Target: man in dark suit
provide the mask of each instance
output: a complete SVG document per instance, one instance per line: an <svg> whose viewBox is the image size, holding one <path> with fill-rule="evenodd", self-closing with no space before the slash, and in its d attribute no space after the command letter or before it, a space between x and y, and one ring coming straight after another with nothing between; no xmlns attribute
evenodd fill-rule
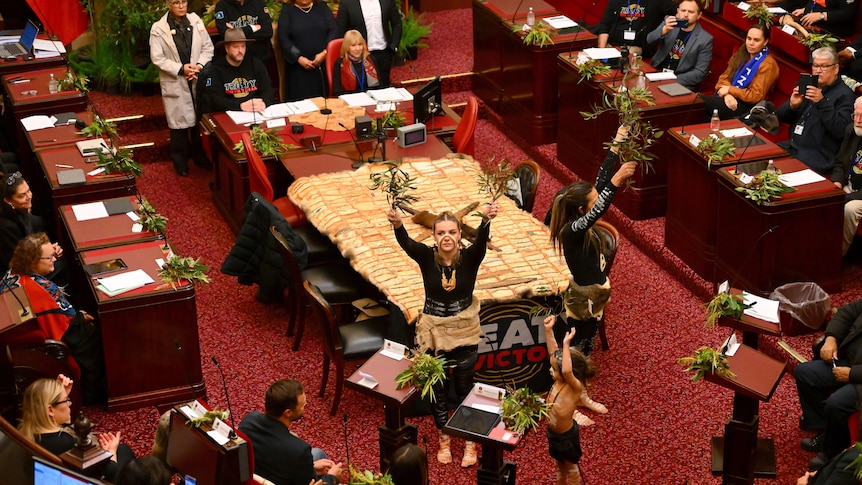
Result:
<svg viewBox="0 0 862 485"><path fill-rule="evenodd" d="M819 453L809 463L809 469L816 470L821 468L848 446L850 440L847 422L848 417L858 409L858 385L862 383L862 300L858 300L840 308L830 321L826 329L824 342L817 359L800 364L794 371L802 414L799 427L819 433L814 437L802 439L801 445L804 450Z"/></svg>
<svg viewBox="0 0 862 485"><path fill-rule="evenodd" d="M694 91L706 76L712 57L713 37L700 26L698 22L702 14L702 6L699 0L683 0L678 6L676 16L669 16L654 30L647 35L646 42L651 45L658 43L655 54L650 64L658 70L668 70L674 72L678 83ZM680 19L689 24L684 27L677 24Z"/></svg>
<svg viewBox="0 0 862 485"><path fill-rule="evenodd" d="M836 162L830 179L837 188L844 190L845 195L843 239L842 254L846 254L854 240L862 215L862 96L854 101L853 121L846 129L843 141L839 149Z"/></svg>
<svg viewBox="0 0 862 485"><path fill-rule="evenodd" d="M401 38L402 29L401 16L394 0L342 0L340 4L337 17L338 34L341 38L349 30L356 30L360 32L368 45L372 60L379 76L380 87L386 87L390 85L390 72L394 57L398 50ZM328 55L341 55L338 53L329 53Z"/></svg>
<svg viewBox="0 0 862 485"><path fill-rule="evenodd" d="M303 417L306 398L302 385L296 380L279 380L270 386L265 395L265 414L255 411L246 416L239 425L239 429L250 438L254 452L254 465L255 473L279 485L307 485L313 481L321 480L328 485L338 484L342 471L342 464L333 462L324 456L319 449L312 450L311 446L290 431L290 425ZM315 452L319 458L315 460Z"/></svg>

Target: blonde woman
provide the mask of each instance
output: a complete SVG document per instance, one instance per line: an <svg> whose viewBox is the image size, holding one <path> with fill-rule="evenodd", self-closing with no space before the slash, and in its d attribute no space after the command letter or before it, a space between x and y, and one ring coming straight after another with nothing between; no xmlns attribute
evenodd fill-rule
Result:
<svg viewBox="0 0 862 485"><path fill-rule="evenodd" d="M333 94L337 96L347 93L365 92L369 89L380 86L379 77L374 64L371 59L365 40L357 30L348 30L344 36L340 53L340 58L335 61L332 75L333 87Z"/></svg>

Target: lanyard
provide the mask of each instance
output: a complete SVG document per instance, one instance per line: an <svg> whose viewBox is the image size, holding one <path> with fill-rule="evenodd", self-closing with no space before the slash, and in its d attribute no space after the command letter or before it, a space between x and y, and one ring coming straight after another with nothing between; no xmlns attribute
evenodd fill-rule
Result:
<svg viewBox="0 0 862 485"><path fill-rule="evenodd" d="M628 17L629 17L629 31L630 29L631 31L634 17L633 11L632 13L630 9ZM637 10L639 10L641 0L638 0L636 6ZM623 1L626 5L630 6L630 3L628 3L628 0L623 0Z"/></svg>
<svg viewBox="0 0 862 485"><path fill-rule="evenodd" d="M359 92L365 92L366 72L364 66L364 58L360 63L359 71L357 71L356 65L351 62L352 67L357 80Z"/></svg>

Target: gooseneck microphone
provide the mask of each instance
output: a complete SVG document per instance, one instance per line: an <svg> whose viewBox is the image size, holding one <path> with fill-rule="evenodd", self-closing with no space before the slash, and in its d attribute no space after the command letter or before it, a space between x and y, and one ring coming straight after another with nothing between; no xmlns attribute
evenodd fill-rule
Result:
<svg viewBox="0 0 862 485"><path fill-rule="evenodd" d="M227 402L228 411L231 419L232 428L228 437L231 441L237 439L237 436L234 430L236 427L235 420L230 401L228 390L226 384L225 376L221 367L218 361L215 356L211 356L211 359L219 371L221 378L225 395Z"/></svg>
<svg viewBox="0 0 862 485"><path fill-rule="evenodd" d="M696 92L694 98L688 107L680 130L680 135L686 135L685 127L692 112L692 108L698 99L702 97L702 93Z"/></svg>
<svg viewBox="0 0 862 485"><path fill-rule="evenodd" d="M739 174L738 166L741 162L747 150L751 145L753 141L756 137L756 131L750 137L743 150L739 157L738 157L734 166L734 176Z"/></svg>
<svg viewBox="0 0 862 485"><path fill-rule="evenodd" d="M516 17L519 10L523 3L523 0L520 0L513 14L512 20L512 24L515 24Z"/></svg>
<svg viewBox="0 0 862 485"><path fill-rule="evenodd" d="M31 310L26 306L25 306L18 296L14 291L14 289L9 286L9 280L4 281L2 286L0 286L0 294L4 293L7 289L9 293L11 293L13 297L19 305L21 310L19 314L22 318L31 315Z"/></svg>
<svg viewBox="0 0 862 485"><path fill-rule="evenodd" d="M348 467L351 463L349 456L348 433L348 414L344 412L343 417L343 428L345 447L345 451L346 455L345 456Z"/></svg>
<svg viewBox="0 0 862 485"><path fill-rule="evenodd" d="M380 152L381 156L378 158L373 156L369 158L368 162L385 162L387 158L386 157L386 148L385 144L386 140L386 133L382 123L382 118L376 118L376 135L378 143L374 151L376 152L377 148L380 148ZM372 151L372 156L374 153Z"/></svg>
<svg viewBox="0 0 862 485"><path fill-rule="evenodd" d="M327 100L328 96L326 79L323 72L323 66L318 66L318 70L320 74L322 87L323 87L324 108L319 110L320 114L328 115L332 114L332 110L328 108Z"/></svg>
<svg viewBox="0 0 862 485"><path fill-rule="evenodd" d="M338 125L345 129L348 133L352 140L357 151L359 155L359 159L358 162L354 162L351 166L352 168L356 169L360 167L365 163L363 153L357 140L352 131L348 129L343 123L339 122Z"/></svg>

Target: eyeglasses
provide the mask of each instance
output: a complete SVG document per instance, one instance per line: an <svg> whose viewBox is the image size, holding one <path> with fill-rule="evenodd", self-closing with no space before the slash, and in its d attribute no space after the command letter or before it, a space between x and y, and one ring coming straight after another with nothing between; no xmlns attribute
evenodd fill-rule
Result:
<svg viewBox="0 0 862 485"><path fill-rule="evenodd" d="M52 403L50 405L55 407L65 403L68 403L70 407L72 405L72 401L71 399L67 397L66 399Z"/></svg>
<svg viewBox="0 0 862 485"><path fill-rule="evenodd" d="M812 70L813 72L820 71L824 71L831 67L836 65L836 63L831 63L833 64L819 65L813 64L812 66Z"/></svg>
<svg viewBox="0 0 862 485"><path fill-rule="evenodd" d="M22 93L20 94L26 96L29 95L34 95L38 94L38 91L36 90L28 90L20 92Z"/></svg>
<svg viewBox="0 0 862 485"><path fill-rule="evenodd" d="M185 0L180 0L178 1L172 1L168 3L172 6L178 6L187 5L189 1Z"/></svg>
<svg viewBox="0 0 862 485"><path fill-rule="evenodd" d="M8 176L6 182L6 186L10 186L14 185L15 181L18 179L24 178L20 171L16 171Z"/></svg>
<svg viewBox="0 0 862 485"><path fill-rule="evenodd" d="M50 255L52 256L46 257L41 257L40 260L53 261L57 260L57 256L54 254Z"/></svg>

